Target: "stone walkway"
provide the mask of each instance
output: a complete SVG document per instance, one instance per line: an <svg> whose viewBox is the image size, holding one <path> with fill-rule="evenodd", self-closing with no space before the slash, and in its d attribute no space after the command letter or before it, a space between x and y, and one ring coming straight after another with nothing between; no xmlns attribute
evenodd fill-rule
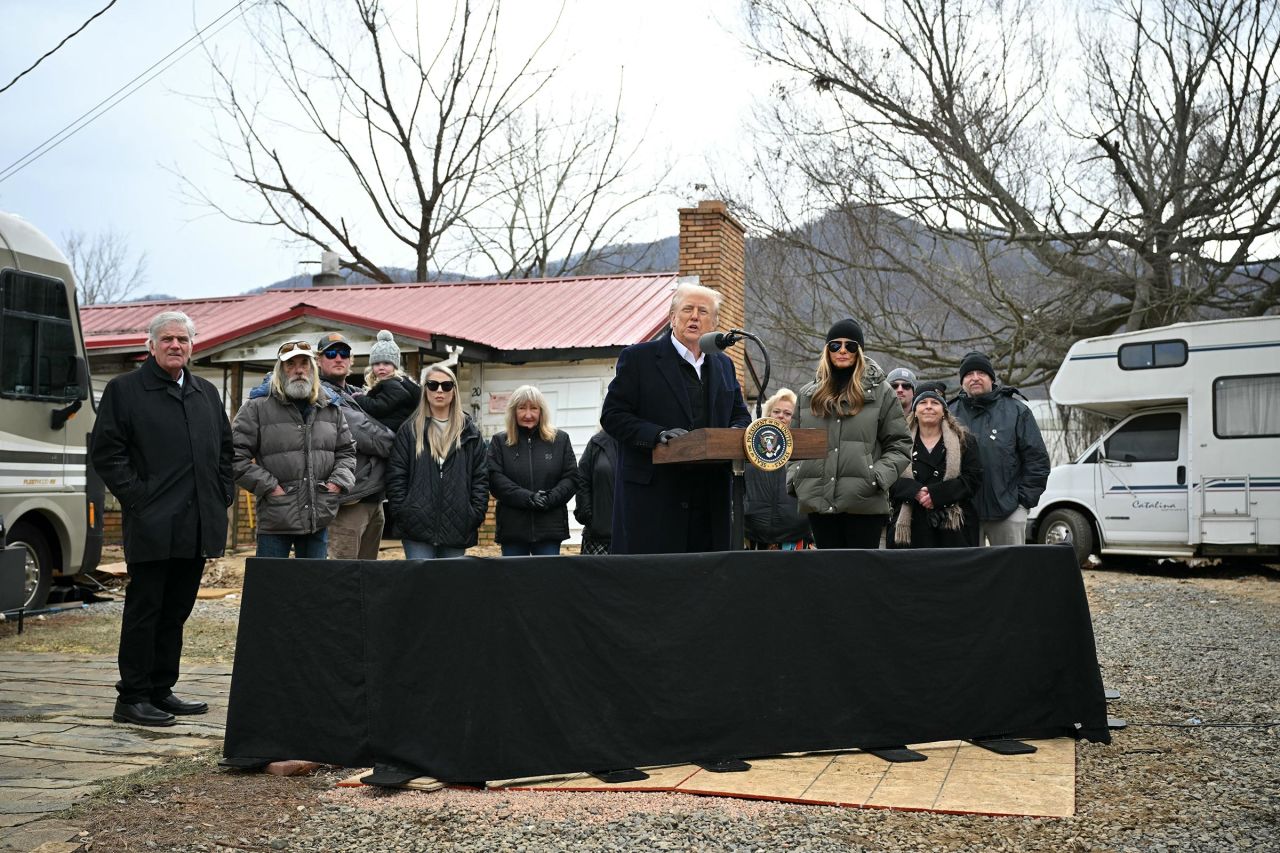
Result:
<svg viewBox="0 0 1280 853"><path fill-rule="evenodd" d="M183 718L172 728L148 728L114 723L111 719L115 695L116 663L113 656L0 652L0 851L29 850L49 841L66 841L76 835L77 828L63 821L42 818L67 808L93 793L101 783L177 758L222 745L230 674L230 665L184 666L179 696L207 701L211 710L205 715Z"/></svg>

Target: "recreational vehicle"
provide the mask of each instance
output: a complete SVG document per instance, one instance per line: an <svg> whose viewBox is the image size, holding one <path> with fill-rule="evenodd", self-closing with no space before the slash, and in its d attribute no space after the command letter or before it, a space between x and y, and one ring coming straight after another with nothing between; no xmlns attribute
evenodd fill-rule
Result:
<svg viewBox="0 0 1280 853"><path fill-rule="evenodd" d="M0 507L7 547L22 550L25 564L25 586L17 606L38 607L46 601L53 579L95 569L101 552L103 486L88 464L87 447L95 416L72 274L66 259L47 237L20 217L0 212Z"/></svg>
<svg viewBox="0 0 1280 853"><path fill-rule="evenodd" d="M1241 555L1273 558L1280 553L1280 315L1189 323L1082 340L1072 346L1049 389L1054 402L1116 418L1118 422L1071 464L1054 467L1041 500L1028 516L1027 539L1033 543L1071 543L1082 563L1091 553L1183 557Z"/></svg>

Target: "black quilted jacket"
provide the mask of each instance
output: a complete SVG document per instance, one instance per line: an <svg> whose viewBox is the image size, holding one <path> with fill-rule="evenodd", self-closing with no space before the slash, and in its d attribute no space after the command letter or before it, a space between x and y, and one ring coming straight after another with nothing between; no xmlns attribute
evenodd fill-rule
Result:
<svg viewBox="0 0 1280 853"><path fill-rule="evenodd" d="M488 503L488 476L486 450L478 429L468 415L463 431L460 448L448 454L442 467L436 463L427 448L421 457L415 457L415 439L412 420L406 421L397 432L388 463L386 489L389 508L403 538L449 547L471 547L477 543L477 529L484 520Z"/></svg>
<svg viewBox="0 0 1280 853"><path fill-rule="evenodd" d="M519 444L509 447L504 430L492 437L489 449L489 469L493 493L497 502L495 539L500 543L550 541L563 542L569 535L567 504L577 492L578 478L575 455L568 434L558 430L553 442L546 442L521 427ZM536 510L530 502L532 495L539 490L547 491L550 502L547 509Z"/></svg>

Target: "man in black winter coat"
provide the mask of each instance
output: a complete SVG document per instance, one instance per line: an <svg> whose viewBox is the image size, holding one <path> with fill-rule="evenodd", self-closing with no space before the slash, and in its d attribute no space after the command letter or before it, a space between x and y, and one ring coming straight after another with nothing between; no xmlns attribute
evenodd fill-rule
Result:
<svg viewBox="0 0 1280 853"><path fill-rule="evenodd" d="M719 293L696 284L680 284L673 295L670 318L671 333L623 350L603 404L601 424L618 442L621 450L615 484L611 554L681 553L730 549L731 529L731 469L729 464L653 465L653 447L700 427L745 427L751 422L731 360L721 352L702 352L699 337L716 329Z"/></svg>
<svg viewBox="0 0 1280 853"><path fill-rule="evenodd" d="M123 507L124 552L129 576L118 656L120 678L113 720L151 726L173 726L176 715L206 713L206 702L182 700L171 692L178 678L184 624L193 607L206 559L223 555L227 531L227 510L234 497L230 424L216 387L188 370L195 332L192 320L180 312L162 312L151 321L148 334L149 356L139 369L111 380L104 390L93 435L92 458L95 469Z"/></svg>
<svg viewBox="0 0 1280 853"><path fill-rule="evenodd" d="M997 384L993 364L983 353L972 352L966 355L960 366L962 392L952 404L952 413L975 436L983 471L982 488L974 500L980 519L979 545L985 540L992 546L1024 544L1027 511L1036 505L1047 484L1050 467L1049 457L1034 416L1025 404L1014 399L1017 389Z"/></svg>

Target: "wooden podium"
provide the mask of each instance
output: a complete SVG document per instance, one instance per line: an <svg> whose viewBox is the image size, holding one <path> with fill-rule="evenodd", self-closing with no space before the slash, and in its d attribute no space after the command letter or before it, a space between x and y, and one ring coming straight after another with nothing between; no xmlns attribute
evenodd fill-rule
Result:
<svg viewBox="0 0 1280 853"><path fill-rule="evenodd" d="M653 449L653 464L687 464L731 462L733 470L732 493L733 507L731 533L731 543L734 550L742 550L744 539L744 475L746 460L744 437L745 430L736 428L705 428L692 431ZM824 457L827 451L827 438L825 430L817 429L790 429L793 443L790 461Z"/></svg>

